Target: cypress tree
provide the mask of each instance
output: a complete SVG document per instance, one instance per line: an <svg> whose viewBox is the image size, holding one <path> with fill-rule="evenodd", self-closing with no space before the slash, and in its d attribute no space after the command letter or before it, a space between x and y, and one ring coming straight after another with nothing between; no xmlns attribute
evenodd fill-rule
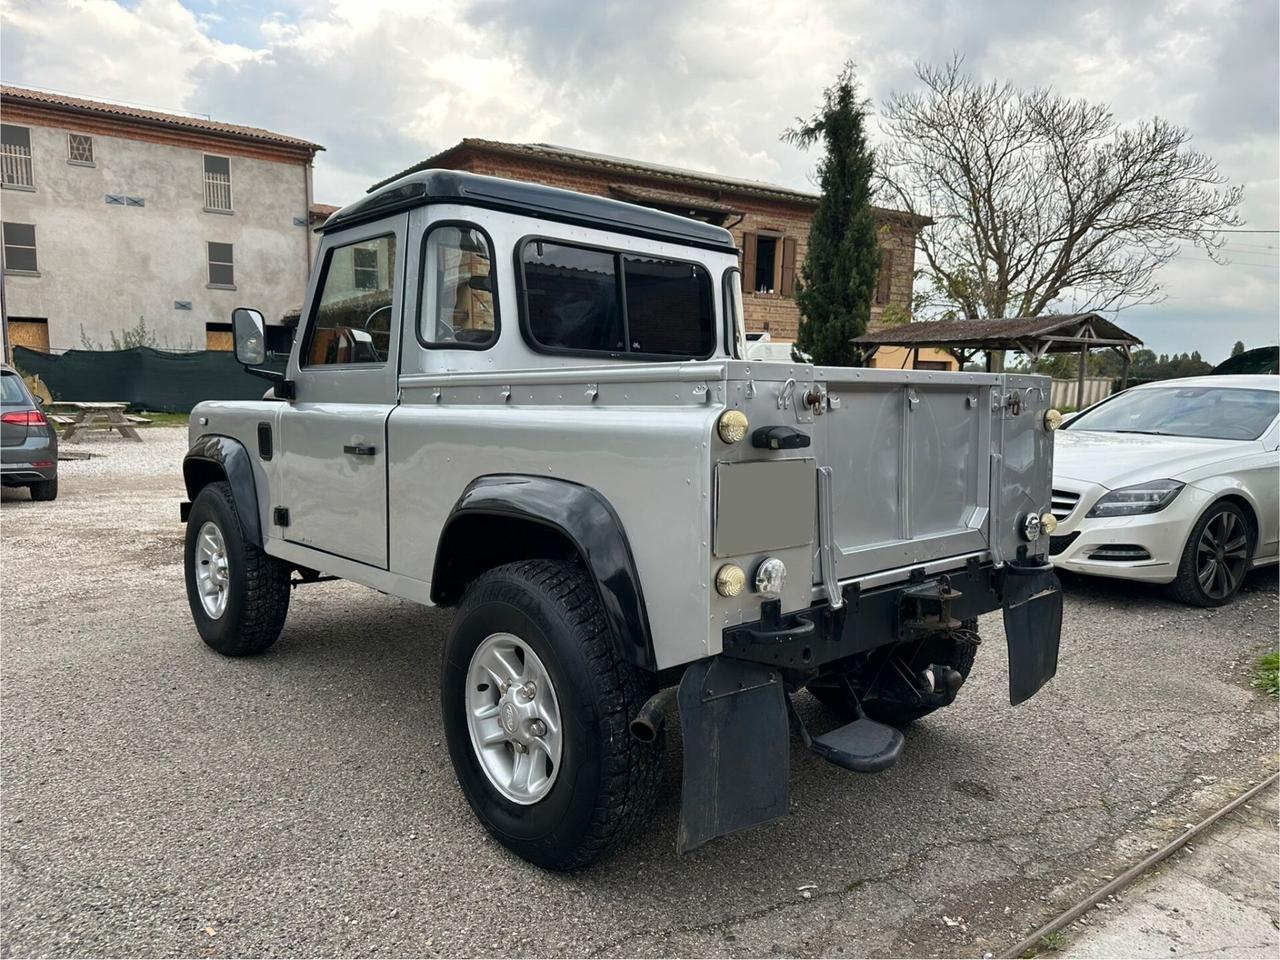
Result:
<svg viewBox="0 0 1280 960"><path fill-rule="evenodd" d="M868 144L865 129L868 102L860 98L852 63L846 63L835 83L824 91L822 108L812 118L785 132L782 138L805 149L820 141L825 151L818 168L821 197L812 220L806 256L796 284L796 299L801 315L795 349L811 357L815 365L852 366L861 364L861 351L849 342L866 332L878 278L881 256L871 202L874 154Z"/></svg>

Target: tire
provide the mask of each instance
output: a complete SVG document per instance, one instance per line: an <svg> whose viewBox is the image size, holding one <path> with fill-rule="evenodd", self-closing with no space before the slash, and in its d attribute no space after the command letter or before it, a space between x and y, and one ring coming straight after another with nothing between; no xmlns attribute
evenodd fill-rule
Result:
<svg viewBox="0 0 1280 960"><path fill-rule="evenodd" d="M1230 501L1219 501L1211 506L1193 527L1181 556L1176 579L1165 587L1167 594L1176 600L1186 604L1203 607L1221 606L1229 602L1239 590L1247 572L1254 539L1251 525L1242 509Z"/></svg>
<svg viewBox="0 0 1280 960"><path fill-rule="evenodd" d="M525 860L551 870L569 870L589 864L615 849L647 823L660 781L663 744L638 742L629 732L629 722L656 688L654 678L620 657L603 615L594 586L579 566L560 561L526 560L495 568L476 579L466 591L446 641L441 676L443 720L451 758L460 787L481 823L497 841ZM560 719L559 760L548 764L550 753L533 745L524 749L539 760L552 781L524 791L517 783L518 750L514 739L485 748L473 743L472 724L501 738L509 727L505 700L519 707L522 687L516 684L483 690L485 673L476 667L491 644L512 643L523 644L522 675L534 676L540 667L551 686L551 702ZM497 721L475 719L488 711L485 701L497 699ZM504 750L511 759L511 782L492 770L503 765ZM502 722L504 731L479 726ZM507 795L508 791L524 792L522 799Z"/></svg>
<svg viewBox="0 0 1280 960"><path fill-rule="evenodd" d="M202 488L192 504L187 524L184 560L188 601L197 630L206 644L221 654L234 657L252 655L266 650L277 640L286 618L290 596L290 567L245 539L228 482L214 482ZM221 612L215 615L203 602L199 570L212 570L222 568ZM214 527L223 549L216 555L222 558L221 564L202 558L201 536Z"/></svg>
<svg viewBox="0 0 1280 960"><path fill-rule="evenodd" d="M908 665L913 674L925 669L929 664L945 663L952 666L966 682L975 661L978 643L955 638L947 633L928 636L914 651ZM863 713L872 720L902 728L951 702L910 703L867 696L861 702ZM807 687L810 693L823 704L841 715L856 716L856 706L843 683L829 682L840 678L828 678L828 684L815 684ZM962 622L961 630L977 639L977 619L969 619ZM854 687L864 691L866 684L858 681L870 679L853 676Z"/></svg>
<svg viewBox="0 0 1280 960"><path fill-rule="evenodd" d="M30 484L30 493L32 501L51 501L56 500L58 492L58 479L55 477L49 480L41 481Z"/></svg>

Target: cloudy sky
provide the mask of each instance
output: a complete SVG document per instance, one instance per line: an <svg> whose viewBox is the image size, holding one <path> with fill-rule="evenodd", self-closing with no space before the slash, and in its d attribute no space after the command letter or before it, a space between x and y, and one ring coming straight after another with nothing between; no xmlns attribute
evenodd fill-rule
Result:
<svg viewBox="0 0 1280 960"><path fill-rule="evenodd" d="M1276 343L1280 289L1280 206L1276 0L1027 3L1023 0L846 0L842 2L537 0L0 0L0 73L5 81L266 127L324 143L316 168L316 199L343 204L380 179L466 136L553 143L802 187L809 187L814 157L778 140L796 114L808 114L845 59L854 59L872 101L912 86L915 60L942 61L959 51L977 75L1109 102L1121 121L1160 115L1190 127L1197 146L1217 158L1225 175L1245 187L1245 228L1264 232L1231 234L1227 267L1189 249L1162 273L1166 302L1123 312L1118 319L1159 352L1198 349L1212 362L1225 356L1234 340Z"/></svg>

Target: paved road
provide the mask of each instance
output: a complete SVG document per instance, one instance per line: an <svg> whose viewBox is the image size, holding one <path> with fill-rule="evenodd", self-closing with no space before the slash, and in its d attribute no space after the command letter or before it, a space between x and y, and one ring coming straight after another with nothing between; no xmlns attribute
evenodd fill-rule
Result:
<svg viewBox="0 0 1280 960"><path fill-rule="evenodd" d="M885 774L858 778L802 753L792 760L793 815L780 824L717 842L681 860L674 853L680 745L671 743L666 786L649 835L604 864L566 877L534 870L485 839L456 787L438 729L438 660L447 616L341 582L298 590L283 637L267 656L224 661L200 644L189 622L180 566L180 431L156 429L139 445L103 439L81 445L103 455L63 466L63 494L55 504L29 504L24 493L4 492L3 514L2 839L0 950L7 955L430 955L974 955L1006 948L1065 902L1195 818L1221 795L1271 770L1277 747L1273 705L1247 686L1252 656L1276 640L1275 573L1254 574L1236 605L1212 612L1174 606L1152 591L1072 580L1059 677L1034 700L1010 709L999 620L987 617L977 666L957 705L911 729L903 762ZM833 720L807 697L801 706L816 724Z"/></svg>

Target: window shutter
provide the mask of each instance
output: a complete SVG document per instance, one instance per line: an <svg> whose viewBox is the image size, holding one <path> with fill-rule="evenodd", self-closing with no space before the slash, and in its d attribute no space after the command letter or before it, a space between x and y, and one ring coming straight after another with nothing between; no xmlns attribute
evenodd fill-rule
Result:
<svg viewBox="0 0 1280 960"><path fill-rule="evenodd" d="M754 286L757 258L757 238L754 232L743 232L743 253L742 286L744 295L754 291Z"/></svg>
<svg viewBox="0 0 1280 960"><path fill-rule="evenodd" d="M796 264L796 240L792 237L785 237L783 241L781 283L780 290L782 295L789 297L793 295Z"/></svg>
<svg viewBox="0 0 1280 960"><path fill-rule="evenodd" d="M892 273L893 267L893 251L882 251L881 256L882 260L878 278L878 282L875 300L876 305L885 305L890 302Z"/></svg>

